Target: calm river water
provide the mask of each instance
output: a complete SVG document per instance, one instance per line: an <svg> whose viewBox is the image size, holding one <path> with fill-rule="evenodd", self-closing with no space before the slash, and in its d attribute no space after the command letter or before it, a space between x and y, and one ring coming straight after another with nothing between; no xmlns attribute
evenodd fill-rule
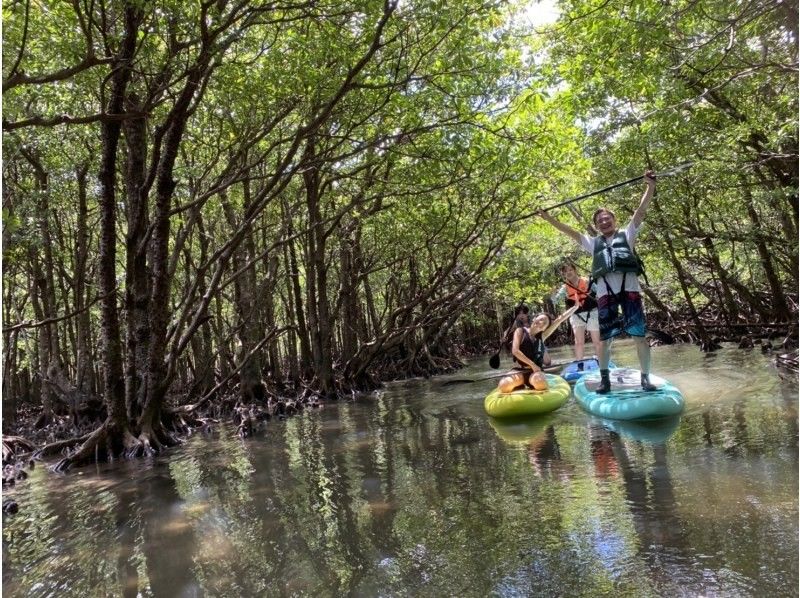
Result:
<svg viewBox="0 0 800 598"><path fill-rule="evenodd" d="M3 518L3 595L8 596L507 596L796 596L798 592L798 386L795 376L784 379L761 353L728 348L706 357L693 345L654 348L654 372L668 378L686 394L687 406L681 417L645 426L592 419L571 401L549 416L508 424L490 420L483 411L483 398L494 382L441 386L446 378L393 383L379 393L353 402L339 402L285 421L270 421L264 435L241 442L226 427L211 436L200 435L157 459L77 469L62 477L37 466L28 481L6 493L20 502L20 513ZM614 345L617 365L636 366L634 345L624 340ZM496 373L481 360L450 378L480 377ZM564 348L553 356L567 358Z"/></svg>

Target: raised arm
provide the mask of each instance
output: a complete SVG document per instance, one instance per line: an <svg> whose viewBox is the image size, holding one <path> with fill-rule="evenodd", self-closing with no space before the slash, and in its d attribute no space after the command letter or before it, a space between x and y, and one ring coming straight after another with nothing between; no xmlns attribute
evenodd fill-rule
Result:
<svg viewBox="0 0 800 598"><path fill-rule="evenodd" d="M573 239L579 244L581 244L581 233L575 229L559 221L544 210L540 210L537 214L543 219L552 225L558 230Z"/></svg>
<svg viewBox="0 0 800 598"><path fill-rule="evenodd" d="M554 305L558 305L566 296L567 292L567 288L565 284L562 284L558 289L551 294L551 300Z"/></svg>
<svg viewBox="0 0 800 598"><path fill-rule="evenodd" d="M656 182L655 175L652 170L647 170L644 175L647 186L640 203L633 216L632 221L634 228L638 229L641 225L643 221L650 203L655 191L655 186Z"/></svg>

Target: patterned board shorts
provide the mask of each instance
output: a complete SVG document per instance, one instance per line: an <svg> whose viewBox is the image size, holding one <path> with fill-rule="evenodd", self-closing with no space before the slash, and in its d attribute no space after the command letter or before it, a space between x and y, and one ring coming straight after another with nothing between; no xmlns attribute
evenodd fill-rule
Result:
<svg viewBox="0 0 800 598"><path fill-rule="evenodd" d="M638 337L645 336L645 320L642 300L639 292L626 291L620 297L613 293L598 298L598 311L600 327L600 335L602 340L608 340L620 334L624 331L631 336Z"/></svg>

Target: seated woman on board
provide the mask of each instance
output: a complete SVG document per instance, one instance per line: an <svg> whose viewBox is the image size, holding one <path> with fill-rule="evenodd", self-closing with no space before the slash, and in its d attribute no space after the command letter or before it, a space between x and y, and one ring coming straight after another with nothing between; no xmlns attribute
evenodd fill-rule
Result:
<svg viewBox="0 0 800 598"><path fill-rule="evenodd" d="M550 314L542 313L533 318L528 328L522 327L517 328L514 333L511 352L515 360L519 365L514 372L499 381L498 387L502 393L510 392L519 387L528 385L537 390L546 390L548 386L542 368L552 362L544 344L542 333L550 327L552 320Z"/></svg>

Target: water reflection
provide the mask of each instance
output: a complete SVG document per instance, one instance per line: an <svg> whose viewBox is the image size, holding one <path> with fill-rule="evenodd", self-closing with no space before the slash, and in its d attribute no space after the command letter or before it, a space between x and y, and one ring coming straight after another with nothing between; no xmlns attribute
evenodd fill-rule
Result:
<svg viewBox="0 0 800 598"><path fill-rule="evenodd" d="M444 388L439 381L411 380L357 402L345 402L270 425L267 436L241 441L225 428L213 436L198 436L179 449L155 460L99 466L59 477L37 468L27 483L12 491L22 508L17 515L3 519L3 591L9 596L181 596L204 595L424 596L617 595L796 595L798 575L796 380L794 394L758 354L725 349L708 361L693 347L661 347L653 351L657 370L677 384L687 396L687 410L681 417L645 424L594 419L571 402L548 416L513 421L493 420L483 414L483 399L493 381ZM615 347L615 360L635 362L635 350L624 342ZM485 364L477 362L459 377L488 376Z"/></svg>
<svg viewBox="0 0 800 598"><path fill-rule="evenodd" d="M554 414L551 413L538 416L507 418L501 419L489 417L487 421L501 439L511 444L518 443L527 443L532 441L544 434L546 429L551 425L554 420Z"/></svg>
<svg viewBox="0 0 800 598"><path fill-rule="evenodd" d="M680 414L670 417L649 421L634 421L612 420L594 417L590 418L591 425L599 425L623 437L649 444L664 444L678 428L681 420Z"/></svg>

